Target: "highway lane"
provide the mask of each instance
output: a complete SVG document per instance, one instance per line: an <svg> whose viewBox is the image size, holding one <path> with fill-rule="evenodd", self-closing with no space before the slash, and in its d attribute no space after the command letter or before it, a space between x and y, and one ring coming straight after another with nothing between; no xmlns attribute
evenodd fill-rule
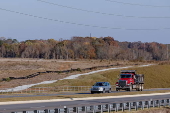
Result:
<svg viewBox="0 0 170 113"><path fill-rule="evenodd" d="M85 91L87 92L62 92L54 94L49 94L43 93L45 94L41 93L43 94L32 94L34 95L28 94L18 94L4 95L0 95L0 98L6 98L21 97L28 97L43 96L56 96L67 95L71 95L86 94L91 94L90 91ZM170 90L170 88L155 88L153 89L145 89L142 91L151 91L166 90ZM119 93L117 91L113 91L110 93ZM126 92L128 91L122 90L119 92ZM133 90L134 93L136 90Z"/></svg>
<svg viewBox="0 0 170 113"><path fill-rule="evenodd" d="M27 111L38 110L51 109L60 108L64 108L64 106L70 107L90 105L97 104L111 103L118 102L126 102L140 100L144 100L157 99L170 98L170 94L165 94L167 95L161 95L145 96L140 95L137 97L133 96L129 97L125 97L113 98L115 97L102 99L101 98L97 99L92 98L91 100L82 99L78 100L71 99L64 101L59 101L43 102L32 103L28 103L22 104L24 103L18 104L1 105L0 106L0 113L9 113L13 111Z"/></svg>

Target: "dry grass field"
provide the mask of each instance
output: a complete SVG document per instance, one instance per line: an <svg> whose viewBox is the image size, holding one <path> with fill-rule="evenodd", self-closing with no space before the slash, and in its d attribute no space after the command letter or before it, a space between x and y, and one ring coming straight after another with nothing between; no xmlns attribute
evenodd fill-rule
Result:
<svg viewBox="0 0 170 113"><path fill-rule="evenodd" d="M24 77L37 72L54 71L60 71L74 69L80 68L81 69L93 67L98 66L102 66L115 65L120 64L119 66L124 66L135 65L137 66L143 64L147 64L151 62L136 62L125 61L103 60L55 60L33 59L0 59L0 80L2 80L2 78L17 77ZM170 67L169 62L153 62L151 63L157 64L152 66L146 67L139 67L129 68L129 70L137 70L137 73L146 75L145 76L145 88L165 88L170 87L169 80L170 82L169 72L170 74ZM90 76L84 75L72 80L60 80L55 83L50 84L40 85L37 87L66 86L90 86L94 84L95 82L100 81L107 81L114 85L120 72L120 69L116 69L118 70L113 70L91 74ZM44 81L52 80L56 80L64 78L70 75L87 72L89 71L73 71L75 72L61 73L41 73L40 75L33 78L25 79L20 79L5 81L0 81L0 88L10 88L23 85L37 83ZM118 66L113 66L113 67L117 67Z"/></svg>
<svg viewBox="0 0 170 113"><path fill-rule="evenodd" d="M144 87L145 89L154 88L169 88L170 86L170 74L169 76L170 70L170 65L166 63L164 64L159 63L159 64L154 65L147 67L139 67L129 68L126 70L137 70L137 73L140 74L144 74L145 76L144 80L145 82ZM95 82L102 81L107 81L111 83L113 85L115 85L116 82L119 74L120 73L120 69L116 69L118 70L113 70L91 74L90 76L84 75L81 76L76 79L68 80L60 80L56 82L51 84L47 84L35 86L36 87L43 87L60 86L65 86L63 85L72 86L90 86L94 84Z"/></svg>
<svg viewBox="0 0 170 113"><path fill-rule="evenodd" d="M138 62L121 61L105 60L54 60L36 59L21 59L17 58L13 59L7 58L1 58L0 61L0 80L3 78L16 77L24 77L37 72L52 71L58 71L74 69L80 68L81 69L93 67L97 66L101 66L114 65L121 64L121 66L131 65L138 64ZM48 73L42 74L33 78L25 79L21 79L5 81L0 81L0 89L1 88L9 88L18 86L23 85L37 83L44 81L53 80L57 80L73 74L80 73L82 72L73 72L71 73Z"/></svg>
<svg viewBox="0 0 170 113"><path fill-rule="evenodd" d="M150 62L137 62L123 61L101 60L55 60L33 59L0 59L0 80L3 78L16 77L23 77L37 72L52 71L58 71L74 69L80 68L81 69L99 66L115 65L120 64L119 66L124 66L135 65L137 66L143 64L149 64ZM169 81L170 81L169 72L170 74L170 64L167 62L151 62L155 64L157 64L152 66L147 67L143 67L129 68L129 70L136 70L140 74L144 74L145 76L145 88L165 88L170 87ZM81 76L76 79L72 80L59 80L58 82L50 84L39 85L38 87L59 86L90 86L96 82L99 81L109 81L113 86L117 79L117 75L119 74L120 70L121 69L116 69L118 70L113 70L92 74L89 76ZM0 81L0 89L1 88L9 88L27 84L38 83L43 81L52 80L57 80L73 74L84 73L86 73L85 72L80 72L64 73L45 73L30 79L24 79L4 81ZM78 95L73 95L51 96L43 96L43 98L38 96L32 97L26 97L28 98L23 97L7 98L3 98L2 97L1 102L11 101L15 101L22 100L20 101L35 100L47 99L72 98L77 98L93 96L95 97L98 96L104 96L129 95L137 94L154 93L163 93L167 91L143 91L141 92L127 92L108 94L96 94L92 95L90 94L82 95L84 94ZM168 108L155 108L153 109L148 109L136 111L126 112L121 112L124 113L170 113L170 109Z"/></svg>

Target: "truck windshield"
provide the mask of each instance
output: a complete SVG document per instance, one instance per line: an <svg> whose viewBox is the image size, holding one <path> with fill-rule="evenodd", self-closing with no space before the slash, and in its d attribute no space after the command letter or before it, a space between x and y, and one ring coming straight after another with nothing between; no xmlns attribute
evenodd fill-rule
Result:
<svg viewBox="0 0 170 113"><path fill-rule="evenodd" d="M120 75L122 79L123 78L131 78L131 75L124 74L126 75Z"/></svg>

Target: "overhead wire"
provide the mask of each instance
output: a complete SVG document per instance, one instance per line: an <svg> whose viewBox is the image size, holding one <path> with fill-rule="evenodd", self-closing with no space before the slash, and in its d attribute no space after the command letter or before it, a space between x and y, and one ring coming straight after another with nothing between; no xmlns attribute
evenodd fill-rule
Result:
<svg viewBox="0 0 170 113"><path fill-rule="evenodd" d="M105 29L109 29L122 30L120 29L127 30L132 30L145 31L145 30L150 31L159 30L161 29L154 29L156 28L152 29L147 29L149 28L143 29L129 29L117 27L113 28L115 27L108 27L102 26L98 26L87 24L76 23L72 22L66 21L56 19L46 18L48 17L43 17L35 15L24 13L16 11L6 9L2 8L0 8L0 10L4 11L18 14L26 16L28 16L41 19L52 21L63 23L69 24L73 24L81 26L92 27ZM165 29L170 29L170 28L162 28Z"/></svg>
<svg viewBox="0 0 170 113"><path fill-rule="evenodd" d="M129 16L131 15L128 16L120 14L109 13L96 11L88 10L74 7L63 5L55 3L50 2L43 0L36 0L36 1L48 4L53 5L60 7L66 8L74 10L83 11L84 12L93 13L105 15L114 16L122 17L131 18L149 18L147 19L151 18L154 19L152 18L158 19L163 18L167 19L165 18L170 18L170 16L160 17L161 16L155 17L149 16L151 17L147 16L142 17L134 16Z"/></svg>
<svg viewBox="0 0 170 113"><path fill-rule="evenodd" d="M133 3L123 2L112 0L105 0L105 1L117 3L127 5L140 6L150 7L154 7L157 8L155 7L160 8L170 8L170 6L161 6L151 5L137 4Z"/></svg>
<svg viewBox="0 0 170 113"><path fill-rule="evenodd" d="M2 8L0 8L0 10L9 12L19 14L26 16L28 16L32 17L46 20L54 21L57 22L55 21L68 24L73 24L82 26L86 26L89 27L87 26L92 27L103 28L116 29L122 29L120 28L113 28L105 27L97 26L86 24L77 23L66 21L55 19L53 19L45 17L38 16L30 14L20 12L6 9Z"/></svg>

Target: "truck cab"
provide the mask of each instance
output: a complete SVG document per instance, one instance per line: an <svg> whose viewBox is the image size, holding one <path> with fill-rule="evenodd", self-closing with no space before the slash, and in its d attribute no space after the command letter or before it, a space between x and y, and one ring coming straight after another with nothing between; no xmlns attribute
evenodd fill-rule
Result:
<svg viewBox="0 0 170 113"><path fill-rule="evenodd" d="M135 79L134 81L134 75L132 74L120 74L119 80L126 80L128 84L134 84Z"/></svg>
<svg viewBox="0 0 170 113"><path fill-rule="evenodd" d="M143 81L139 80L144 76L138 75L137 75L135 70L122 70L119 76L118 82L116 82L116 91L118 91L122 89L123 90L132 91L130 90L135 89L139 90L139 87L141 91L143 89L143 85L140 84L144 84Z"/></svg>

